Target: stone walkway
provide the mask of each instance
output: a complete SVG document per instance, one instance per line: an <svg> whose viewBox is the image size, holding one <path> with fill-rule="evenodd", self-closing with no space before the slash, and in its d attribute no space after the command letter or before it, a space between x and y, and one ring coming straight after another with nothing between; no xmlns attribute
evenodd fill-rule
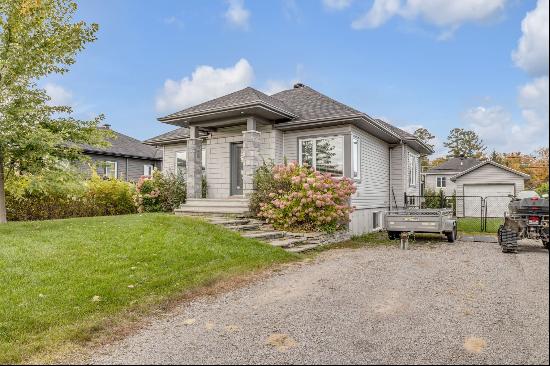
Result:
<svg viewBox="0 0 550 366"><path fill-rule="evenodd" d="M279 247L289 252L300 253L311 250L323 245L339 242L349 239L350 235L346 232L339 232L332 234L327 234L315 232L313 233L294 233L276 230L272 226L260 220L242 217L204 216L199 216L203 219L213 224L221 225L231 230L240 232L243 237L252 238L265 242L273 246Z"/></svg>

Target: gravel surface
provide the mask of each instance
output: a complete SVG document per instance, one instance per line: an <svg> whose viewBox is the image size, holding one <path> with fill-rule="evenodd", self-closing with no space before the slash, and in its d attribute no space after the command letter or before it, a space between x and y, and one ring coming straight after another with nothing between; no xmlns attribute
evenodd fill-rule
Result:
<svg viewBox="0 0 550 366"><path fill-rule="evenodd" d="M96 351L93 359L80 361L102 364L193 364L197 363L236 364L299 364L320 363L343 364L373 363L388 364L480 363L503 364L549 364L549 267L548 252L539 244L526 244L518 255L501 253L497 244L487 243L458 242L454 245L443 244L429 247L414 247L408 251L385 247L327 251L313 261L294 265L261 281L226 294L195 300L160 318L154 320L136 334L118 343Z"/></svg>

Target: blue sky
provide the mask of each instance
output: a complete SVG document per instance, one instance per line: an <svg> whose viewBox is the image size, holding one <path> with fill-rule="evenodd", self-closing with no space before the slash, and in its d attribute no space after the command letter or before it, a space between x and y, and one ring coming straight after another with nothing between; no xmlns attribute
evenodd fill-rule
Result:
<svg viewBox="0 0 550 366"><path fill-rule="evenodd" d="M453 127L471 128L479 132L490 147L503 151L522 150L528 153L539 146L548 145L548 0L465 0L458 2L438 0L305 0L301 1L279 0L264 1L234 0L184 1L88 0L79 2L79 18L100 24L98 40L86 48L67 75L53 76L42 82L54 100L73 105L77 117L86 118L102 112L116 130L143 140L173 128L156 121L158 117L207 99L249 85L266 92L281 90L299 81L373 116L385 118L393 124L410 129L422 125L437 135L440 143Z"/></svg>

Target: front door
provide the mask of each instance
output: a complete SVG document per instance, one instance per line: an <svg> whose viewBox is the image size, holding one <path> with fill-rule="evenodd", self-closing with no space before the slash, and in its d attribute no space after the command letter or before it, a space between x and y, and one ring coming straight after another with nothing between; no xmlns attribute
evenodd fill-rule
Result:
<svg viewBox="0 0 550 366"><path fill-rule="evenodd" d="M231 179L230 183L230 191L231 195L243 195L243 185L242 168L243 170L242 156L241 156L243 144L241 143L231 143L230 156L230 175Z"/></svg>

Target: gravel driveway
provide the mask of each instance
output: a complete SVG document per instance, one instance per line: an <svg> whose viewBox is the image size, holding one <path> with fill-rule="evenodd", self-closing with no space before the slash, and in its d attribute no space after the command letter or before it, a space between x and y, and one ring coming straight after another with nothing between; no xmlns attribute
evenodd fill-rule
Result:
<svg viewBox="0 0 550 366"><path fill-rule="evenodd" d="M549 267L548 252L539 244L527 246L518 255L502 254L497 244L459 242L454 245L443 244L435 247L415 247L407 252L394 248L373 248L336 250L325 252L312 262L294 265L263 280L227 294L196 300L161 318L157 319L133 336L119 343L97 351L91 363L137 364L179 363L184 364L207 363L244 364L255 363L340 363L347 364L368 363L397 364L470 363L517 364L549 362Z"/></svg>

